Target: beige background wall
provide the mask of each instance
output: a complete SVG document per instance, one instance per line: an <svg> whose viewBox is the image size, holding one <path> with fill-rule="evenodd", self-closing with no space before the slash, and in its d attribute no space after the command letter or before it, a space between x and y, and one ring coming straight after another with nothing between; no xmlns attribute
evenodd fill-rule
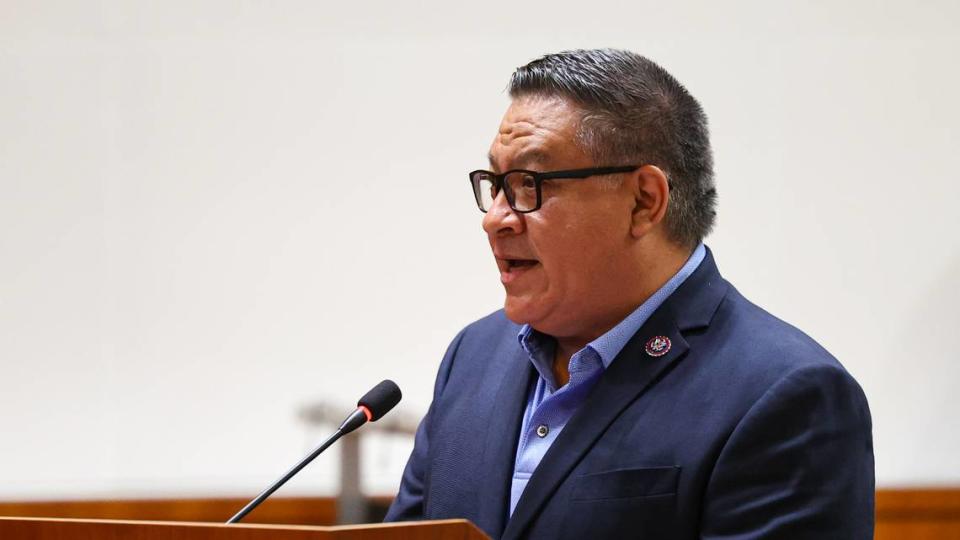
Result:
<svg viewBox="0 0 960 540"><path fill-rule="evenodd" d="M545 52L577 47L618 46L642 52L666 66L701 100L712 121L720 196L719 228L709 240L724 274L754 301L807 331L837 355L865 387L874 415L879 485L960 484L958 328L960 324L960 188L957 181L960 7L954 2L814 2L572 3L510 4L260 2L44 2L0 0L0 423L0 498L50 498L124 495L254 494L321 438L323 430L309 428L296 417L297 408L324 398L348 405L380 378L393 377L406 392L402 409L419 416L428 404L434 370L447 343L461 326L499 307L502 294L464 173L484 164L486 150L507 101L503 91L512 69ZM368 490L393 491L410 443L381 437L366 446ZM335 458L324 456L284 492L330 492L335 486Z"/></svg>

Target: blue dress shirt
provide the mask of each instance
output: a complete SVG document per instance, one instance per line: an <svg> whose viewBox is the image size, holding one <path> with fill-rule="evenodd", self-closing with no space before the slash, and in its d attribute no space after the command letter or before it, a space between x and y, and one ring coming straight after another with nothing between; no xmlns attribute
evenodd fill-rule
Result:
<svg viewBox="0 0 960 540"><path fill-rule="evenodd" d="M554 339L538 332L528 325L523 326L518 335L521 347L525 350L539 375L528 396L516 456L511 488L510 513L511 516L532 474L553 442L588 395L590 390L621 350L654 312L699 266L705 255L705 247L700 243L680 270L648 299L616 326L573 355L569 362L569 383L557 389L552 369L555 344Z"/></svg>

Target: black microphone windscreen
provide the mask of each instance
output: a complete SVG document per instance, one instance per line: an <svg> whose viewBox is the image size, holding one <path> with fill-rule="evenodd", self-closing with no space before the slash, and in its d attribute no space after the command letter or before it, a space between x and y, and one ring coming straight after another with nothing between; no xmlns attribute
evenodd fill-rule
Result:
<svg viewBox="0 0 960 540"><path fill-rule="evenodd" d="M392 380L384 380L378 384L365 394L358 402L358 406L364 406L370 411L371 415L370 421L376 421L392 409L401 400L402 394L398 386Z"/></svg>

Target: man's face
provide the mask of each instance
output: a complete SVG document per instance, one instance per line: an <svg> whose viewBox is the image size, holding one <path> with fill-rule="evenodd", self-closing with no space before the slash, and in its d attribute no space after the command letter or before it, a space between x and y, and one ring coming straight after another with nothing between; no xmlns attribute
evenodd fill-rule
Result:
<svg viewBox="0 0 960 540"><path fill-rule="evenodd" d="M506 293L505 312L516 323L528 323L538 330L556 337L586 336L615 323L622 314L609 314L611 307L623 303L616 293L635 270L629 259L631 213L634 207L634 197L625 183L614 184L600 176L581 180L544 180L542 207L533 213L519 214L511 210L502 191L482 220L495 257ZM513 169L527 169L541 172L618 164L594 163L574 141L580 111L575 106L558 98L527 97L515 100L506 112L490 150L491 168L498 173Z"/></svg>

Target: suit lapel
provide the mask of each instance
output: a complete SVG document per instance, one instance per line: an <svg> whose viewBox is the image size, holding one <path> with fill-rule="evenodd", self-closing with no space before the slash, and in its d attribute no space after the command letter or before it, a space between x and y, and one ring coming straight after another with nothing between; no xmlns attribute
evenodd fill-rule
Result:
<svg viewBox="0 0 960 540"><path fill-rule="evenodd" d="M502 539L517 538L570 472L600 437L615 418L662 374L687 351L688 345L674 324L661 314L655 314L627 344L594 387L588 399L574 415L547 452L532 476L507 526ZM658 335L670 337L671 349L663 356L658 358L650 357L643 352L648 338Z"/></svg>
<svg viewBox="0 0 960 540"><path fill-rule="evenodd" d="M483 476L479 481L480 499L480 510L477 514L485 522L476 524L497 538L504 529L508 512L511 484L517 446L529 388L535 372L529 359L519 346L503 373L502 379L494 399L494 405L490 417L486 440L481 459Z"/></svg>
<svg viewBox="0 0 960 540"><path fill-rule="evenodd" d="M709 251L700 266L687 280L651 317L631 339L598 381L587 400L573 416L547 452L529 481L502 537L505 540L521 537L527 527L560 485L621 412L638 398L687 353L689 345L681 332L707 325L727 290L727 284L720 277ZM646 342L656 336L667 336L671 342L670 350L660 358L646 354ZM516 446L516 435L512 439Z"/></svg>

